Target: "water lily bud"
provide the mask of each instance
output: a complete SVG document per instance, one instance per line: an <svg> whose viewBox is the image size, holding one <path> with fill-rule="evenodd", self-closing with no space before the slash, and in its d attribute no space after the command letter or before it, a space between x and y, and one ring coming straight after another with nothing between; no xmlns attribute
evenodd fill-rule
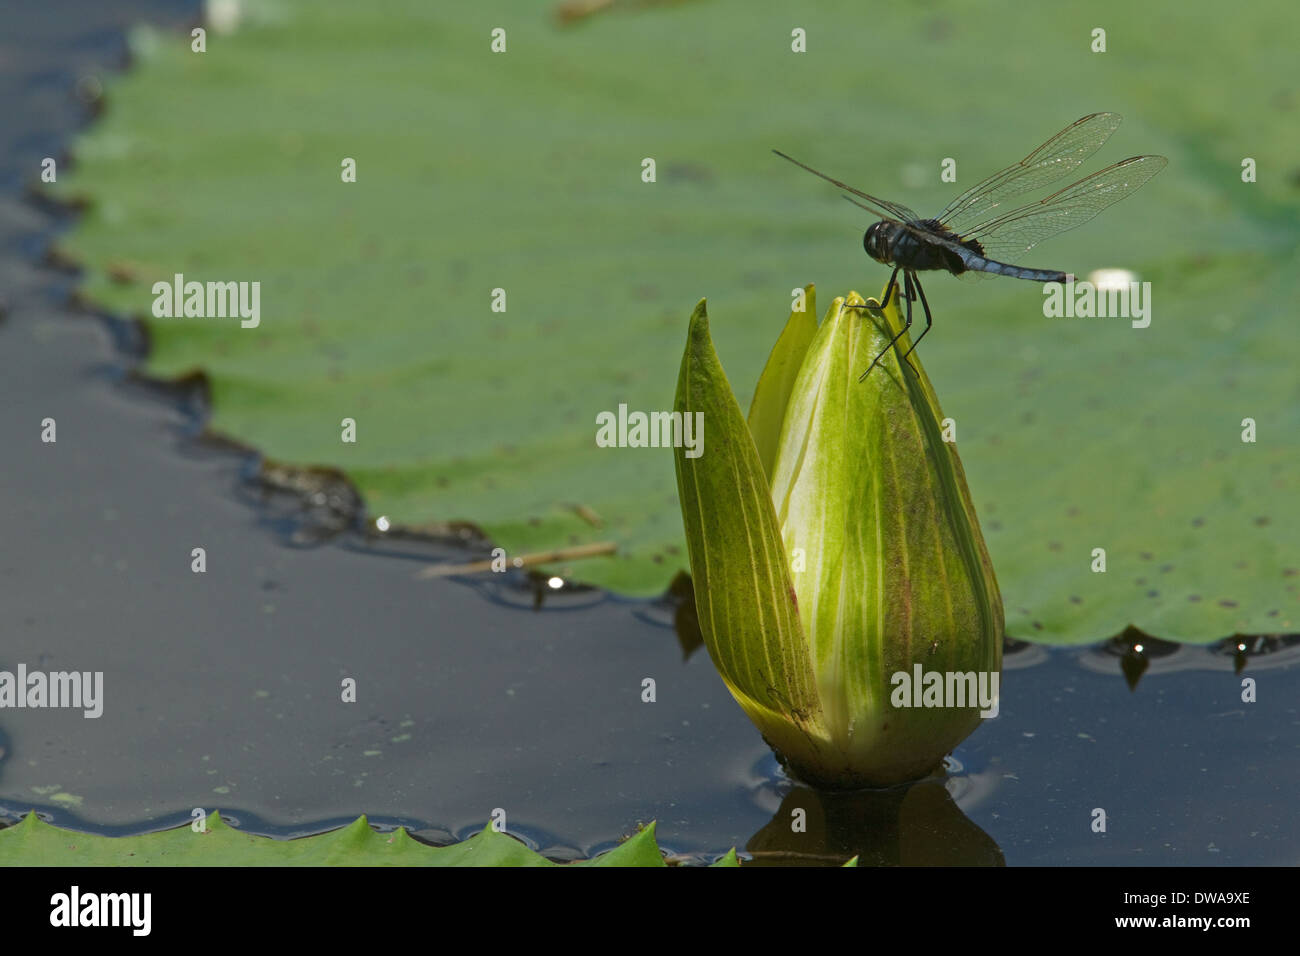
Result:
<svg viewBox="0 0 1300 956"><path fill-rule="evenodd" d="M996 716L1004 621L1000 597L954 444L944 440L941 411L916 353L910 356L917 372L898 363L910 340L905 335L863 382L858 379L902 324L894 301L886 312L850 309L838 298L814 335L808 316L793 315L759 382L747 428L712 349L702 305L695 314L679 383L677 410L705 412L713 438L704 456L693 461L677 454L678 476L701 630L722 678L794 775L818 787L840 789L891 785L928 775L987 716ZM851 293L848 306L864 302Z"/></svg>
<svg viewBox="0 0 1300 956"><path fill-rule="evenodd" d="M1004 624L1000 596L954 443L943 440L942 413L915 351L909 357L917 372L897 357L907 349L905 337L861 383L859 378L902 323L892 302L888 315L843 307L864 302L853 293L846 302L837 299L807 353L787 406L772 478L772 496L787 554L802 553L801 571L792 574L801 620L817 680L825 725L845 767L803 766L798 754L785 755L809 782L886 784L921 777L979 724L981 709L995 713Z"/></svg>

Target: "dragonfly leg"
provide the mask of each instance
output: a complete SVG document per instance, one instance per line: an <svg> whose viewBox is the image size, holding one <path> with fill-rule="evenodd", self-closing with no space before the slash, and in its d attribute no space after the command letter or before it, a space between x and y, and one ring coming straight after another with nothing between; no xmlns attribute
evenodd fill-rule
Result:
<svg viewBox="0 0 1300 956"><path fill-rule="evenodd" d="M906 317L904 326L893 337L890 341L873 360L869 367L859 378L859 382L863 382L880 361L882 357L890 351L901 336L910 328L912 321L912 302L915 297L912 291L912 277L910 271L904 271L904 278L903 297L906 302ZM893 285L893 280L891 276L891 285Z"/></svg>
<svg viewBox="0 0 1300 956"><path fill-rule="evenodd" d="M879 304L879 309L885 309L888 305L892 291L896 288L896 277L901 267L896 266L892 273L886 288L883 301ZM868 308L865 304L854 306L845 306L845 308L851 309L862 310Z"/></svg>
<svg viewBox="0 0 1300 956"><path fill-rule="evenodd" d="M896 287L896 277L901 267L896 266L892 273L886 288L883 301L881 303L880 308L883 309L887 308L890 300L890 296L892 292Z"/></svg>
<svg viewBox="0 0 1300 956"><path fill-rule="evenodd" d="M928 332L932 325L932 319L930 310L918 277L914 277L912 281L915 289L919 295L925 314L926 323L924 328L914 341L903 357L913 369L913 371L917 371L915 366L911 363L908 357Z"/></svg>

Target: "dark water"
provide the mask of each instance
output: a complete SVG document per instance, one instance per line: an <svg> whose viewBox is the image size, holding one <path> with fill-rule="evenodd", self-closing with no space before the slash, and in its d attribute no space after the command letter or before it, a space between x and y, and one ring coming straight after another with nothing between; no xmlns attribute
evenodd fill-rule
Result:
<svg viewBox="0 0 1300 956"><path fill-rule="evenodd" d="M103 10L100 3L31 4L6 14L0 41L0 320L0 669L104 671L105 715L94 721L64 710L0 710L0 813L12 818L34 807L55 823L117 835L189 822L191 808L219 809L249 831L289 836L324 830L362 814L439 842L467 836L503 807L510 831L559 859L609 848L638 823L657 819L663 847L699 860L738 846L765 862L839 860L858 852L869 862L1020 864L1297 864L1300 852L1294 805L1300 786L1300 669L1296 639L1248 639L1208 649L1166 645L1134 634L1091 648L1055 649L1020 644L1008 649L1000 713L954 753L948 776L897 792L831 797L791 785L718 679L704 650L684 654L671 605L621 601L593 591L538 592L528 579L416 580L413 572L432 558L467 559L453 544L377 539L349 529L313 547L303 519L338 518L327 503L304 517L295 498L265 496L252 455L203 442L192 402L132 381L131 327L68 308L76 276L44 263L46 249L71 218L22 196L44 155L57 156L94 110L95 76L123 65L122 28L139 19L188 25L193 6L131 0ZM190 573L190 548L207 548L208 573ZM57 419L58 444L39 442L39 421ZM340 681L356 678L358 703L340 703ZM1241 678L1257 680L1258 703L1241 703ZM657 702L641 703L642 678L657 680ZM807 811L808 833L791 833L792 810ZM1092 832L1094 808L1105 809L1107 832Z"/></svg>

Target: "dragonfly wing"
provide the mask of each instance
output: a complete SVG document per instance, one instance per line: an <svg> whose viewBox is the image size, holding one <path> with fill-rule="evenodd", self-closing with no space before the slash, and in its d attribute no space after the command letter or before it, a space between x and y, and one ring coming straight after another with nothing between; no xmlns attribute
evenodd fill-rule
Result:
<svg viewBox="0 0 1300 956"><path fill-rule="evenodd" d="M1119 114L1102 112L1085 116L1058 133L1019 162L998 172L962 193L938 217L940 222L957 232L963 232L962 227L985 221L1006 200L1057 181L1077 168L1102 146L1123 120Z"/></svg>
<svg viewBox="0 0 1300 956"><path fill-rule="evenodd" d="M921 218L915 211L904 205L875 197L870 195L831 177L775 149L773 152L805 170L849 192L873 206L862 206L876 214L897 219L903 222L915 221ZM863 203L855 203L861 207Z"/></svg>
<svg viewBox="0 0 1300 956"><path fill-rule="evenodd" d="M1035 203L1026 205L987 221L961 234L961 241L975 239L983 247L986 258L1019 265L1019 257L1044 240L1088 222L1104 209L1131 194L1166 167L1168 161L1164 156L1146 155L1122 160Z"/></svg>

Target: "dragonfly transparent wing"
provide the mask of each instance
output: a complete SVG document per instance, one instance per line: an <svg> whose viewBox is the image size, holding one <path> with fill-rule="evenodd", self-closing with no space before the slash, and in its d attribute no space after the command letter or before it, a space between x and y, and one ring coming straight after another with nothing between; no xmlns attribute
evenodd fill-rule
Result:
<svg viewBox="0 0 1300 956"><path fill-rule="evenodd" d="M1102 112L1085 116L1058 133L1017 163L998 172L959 195L938 217L940 222L959 233L966 227L987 220L1000 205L1011 198L1058 181L1077 168L1101 147L1122 122L1120 114Z"/></svg>
<svg viewBox="0 0 1300 956"><path fill-rule="evenodd" d="M1043 199L998 216L960 234L962 240L975 239L983 247L986 258L1017 265L1021 256L1042 241L1088 222L1104 209L1131 194L1166 167L1168 160L1164 156L1146 155L1122 160Z"/></svg>
<svg viewBox="0 0 1300 956"><path fill-rule="evenodd" d="M915 221L921 218L915 211L904 205L881 199L870 195L831 177L775 149L773 152L805 170L849 192L872 205L864 206L861 202L856 204L879 215L896 219L903 222Z"/></svg>

